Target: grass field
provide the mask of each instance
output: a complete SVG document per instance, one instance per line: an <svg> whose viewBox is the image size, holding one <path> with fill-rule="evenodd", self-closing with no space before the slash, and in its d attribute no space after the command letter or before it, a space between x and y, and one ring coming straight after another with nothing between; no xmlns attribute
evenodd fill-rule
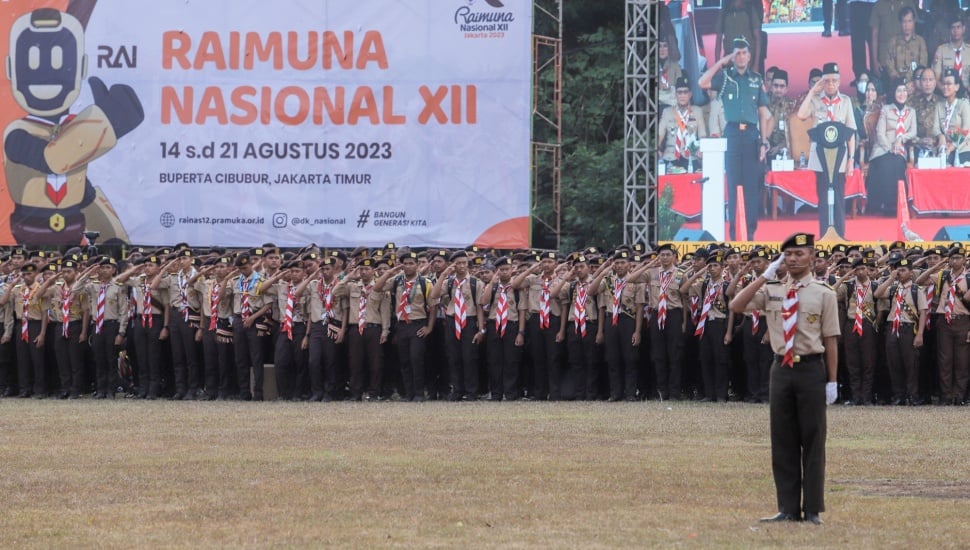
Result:
<svg viewBox="0 0 970 550"><path fill-rule="evenodd" d="M770 472L767 407L751 405L556 403L360 403L320 404L296 403L67 401L0 400L0 531L4 547L186 547L376 547L756 547L953 548L970 546L970 408L830 408L825 525L795 524L764 526L756 518L776 512Z"/></svg>

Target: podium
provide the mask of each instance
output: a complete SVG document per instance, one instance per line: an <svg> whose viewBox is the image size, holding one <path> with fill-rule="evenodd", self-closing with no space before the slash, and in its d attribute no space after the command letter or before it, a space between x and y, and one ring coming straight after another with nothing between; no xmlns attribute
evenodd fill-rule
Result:
<svg viewBox="0 0 970 550"><path fill-rule="evenodd" d="M702 177L707 181L703 184L702 199L702 229L710 233L716 241L725 241L725 212L727 208L725 190L726 173L725 156L728 141L724 138L705 138L700 140L700 150L703 155Z"/></svg>

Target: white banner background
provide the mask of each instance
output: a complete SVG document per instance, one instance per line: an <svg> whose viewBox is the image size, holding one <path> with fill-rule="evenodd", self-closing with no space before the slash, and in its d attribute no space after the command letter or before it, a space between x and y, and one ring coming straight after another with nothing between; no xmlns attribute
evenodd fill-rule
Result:
<svg viewBox="0 0 970 550"><path fill-rule="evenodd" d="M159 244L186 241L199 244L246 245L271 241L281 245L325 244L330 246L375 245L390 241L414 245L461 246L475 241L484 246L524 247L529 245L531 30L531 3L506 1L505 7L494 7L484 0L307 1L287 0L156 1L150 6L128 0L99 0L85 32L89 71L110 86L125 83L135 90L146 112L145 122L119 141L115 149L89 165L89 180L102 189L117 210L133 244ZM333 98L339 85L346 89L345 115L359 86L373 89L377 113L404 116L404 124L371 123L366 117L354 124L314 123L309 119L297 125L282 124L273 113L270 123L220 124L215 117L200 117L200 101L206 87L220 88L228 116L242 116L246 110L232 104L233 89L254 86L258 95L246 98L264 116L258 93L270 87L273 99L286 86L302 88L312 99L314 87L325 87ZM264 45L272 32L283 35L283 67L256 59L251 69L220 69L211 59L230 58L233 31L244 45L246 33L258 32ZM418 121L427 103L419 92L423 85L432 91L448 85L448 96L441 102L442 112L451 116L451 86L476 89L475 123L469 123L464 102L461 122ZM243 158L248 147L270 147L287 143L336 144L338 158L316 159ZM344 70L334 58L330 69L323 69L322 32L333 30L342 46L345 30L354 32L354 68ZM168 69L163 66L165 32L184 32L174 45L191 42L187 60L211 54L200 68L183 69L176 55ZM317 63L309 70L294 70L287 61L288 33L296 33L298 58L306 60L311 30L317 34ZM366 31L378 32L386 55L387 69L374 60L357 69ZM111 68L97 56L103 46L137 48L136 66ZM163 106L163 89L169 86L196 118L183 124L175 107ZM468 23L474 25L503 25L480 31L460 27L476 14L513 19L504 23ZM212 143L215 156L227 152L237 158L189 158L189 146L199 155ZM214 48L199 49L204 32L218 35L222 55ZM347 158L360 145L388 158ZM308 175L313 184L279 183L281 177ZM299 118L298 101L292 97L286 103L286 114ZM265 183L216 183L247 175ZM87 84L77 105L81 108L93 102ZM371 183L338 183L345 173ZM384 88L393 87L393 105L385 105ZM195 101L187 102L184 89L192 88Z"/></svg>

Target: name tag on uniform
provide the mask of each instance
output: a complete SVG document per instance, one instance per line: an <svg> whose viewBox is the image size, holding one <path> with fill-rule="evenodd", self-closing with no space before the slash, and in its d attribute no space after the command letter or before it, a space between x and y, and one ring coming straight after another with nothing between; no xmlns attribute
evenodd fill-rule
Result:
<svg viewBox="0 0 970 550"><path fill-rule="evenodd" d="M747 126L747 124L745 123L739 123L739 130L744 131L746 130Z"/></svg>
<svg viewBox="0 0 970 550"><path fill-rule="evenodd" d="M779 302L783 301L783 298L779 296L769 296L768 299L768 301L775 302L773 301L777 301Z"/></svg>

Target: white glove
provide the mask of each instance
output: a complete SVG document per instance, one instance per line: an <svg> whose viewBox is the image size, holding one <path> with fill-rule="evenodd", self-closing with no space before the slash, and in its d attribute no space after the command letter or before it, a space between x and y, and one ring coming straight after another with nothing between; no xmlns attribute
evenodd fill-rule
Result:
<svg viewBox="0 0 970 550"><path fill-rule="evenodd" d="M837 397L837 382L828 382L825 387L826 395L826 405L831 405L836 401Z"/></svg>
<svg viewBox="0 0 970 550"><path fill-rule="evenodd" d="M775 280L776 278L778 268L781 266L784 260L784 256L780 255L776 260L772 262L764 272L763 275L767 280Z"/></svg>

